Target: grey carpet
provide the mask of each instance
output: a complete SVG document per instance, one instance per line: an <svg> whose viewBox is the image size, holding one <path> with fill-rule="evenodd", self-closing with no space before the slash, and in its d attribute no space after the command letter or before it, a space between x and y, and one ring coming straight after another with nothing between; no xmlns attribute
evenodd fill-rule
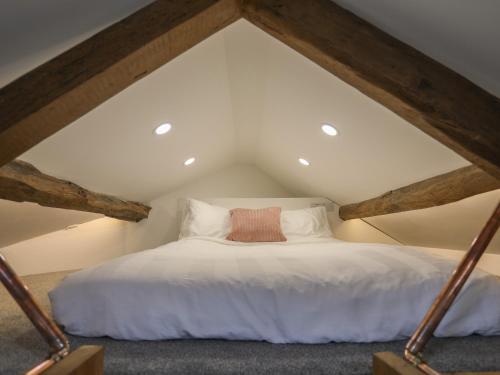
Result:
<svg viewBox="0 0 500 375"><path fill-rule="evenodd" d="M401 354L405 342L357 344L297 345L276 345L259 342L233 342L217 340L187 340L152 342L125 342L105 338L93 339L70 337L72 348L85 344L96 344L105 346L105 358L106 374L313 374L371 374L371 355L376 352L391 351ZM47 353L46 345L2 287L0 287L0 374L19 374L39 362ZM485 371L500 370L500 337L484 337L475 336L467 338L433 339L426 352L426 357L436 369L444 371ZM25 281L41 304L49 311L50 308L46 292L52 288L67 274L63 272L26 277Z"/></svg>

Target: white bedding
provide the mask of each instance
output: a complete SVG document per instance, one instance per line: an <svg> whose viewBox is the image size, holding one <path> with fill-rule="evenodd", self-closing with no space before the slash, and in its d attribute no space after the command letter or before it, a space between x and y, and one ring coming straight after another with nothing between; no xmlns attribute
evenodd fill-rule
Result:
<svg viewBox="0 0 500 375"><path fill-rule="evenodd" d="M275 343L369 342L401 339L410 336L455 266L450 261L430 256L410 248L391 245L351 243L334 240L320 240L309 243L267 244L239 244L203 239L185 239L150 250L125 256L96 267L75 273L67 277L62 284L50 293L55 318L71 334L86 336L109 336L117 339L146 340L185 338L215 338L253 340L263 340ZM493 335L500 335L500 279L477 269L436 332L436 336Z"/></svg>

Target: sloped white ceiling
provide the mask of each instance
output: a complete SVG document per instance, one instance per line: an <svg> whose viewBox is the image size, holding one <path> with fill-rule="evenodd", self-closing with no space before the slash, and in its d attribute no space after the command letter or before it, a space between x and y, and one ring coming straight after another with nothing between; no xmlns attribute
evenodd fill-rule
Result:
<svg viewBox="0 0 500 375"><path fill-rule="evenodd" d="M342 204L369 198L391 189L467 165L466 161L413 126L246 21L241 20L203 42L127 89L37 146L21 157L49 174L65 178L94 190L130 199L147 201L221 165L243 161L252 163L288 185L299 194L310 194L316 190ZM324 121L333 124L340 133L335 139L325 136L319 129ZM172 123L173 131L159 138L153 134L154 128L163 122ZM198 161L187 169L182 162L193 155ZM299 156L311 161L311 167L305 168L296 161Z"/></svg>
<svg viewBox="0 0 500 375"><path fill-rule="evenodd" d="M152 2L154 0L57 0L27 1L5 0L0 3L0 43L2 47L0 55L0 88L16 78L91 36L100 30L116 22Z"/></svg>
<svg viewBox="0 0 500 375"><path fill-rule="evenodd" d="M418 246L458 249L466 249L479 233L493 211L496 205L500 200L500 189L465 199L455 203L442 206L413 211L409 211L396 214L384 215L365 219L371 224L379 228L384 228L387 234L402 242ZM500 254L500 235L497 233L487 250L489 252Z"/></svg>
<svg viewBox="0 0 500 375"><path fill-rule="evenodd" d="M335 0L335 2L392 35L447 66L494 94L500 97L500 50L498 46L500 38L499 18L500 14L500 2L496 0L483 0L479 1L457 0Z"/></svg>
<svg viewBox="0 0 500 375"><path fill-rule="evenodd" d="M116 96L26 153L21 158L34 164L44 172L73 181L93 190L135 200L148 201L199 177L228 165L242 162L254 164L286 186L297 195L325 196L341 204L356 202L411 183L467 165L466 161L391 112L336 78L302 56L245 21L241 20L213 36ZM102 18L86 15L81 25L76 25L72 37L59 43L49 38L38 51L31 39L20 31L19 39L31 41L31 55L22 48L17 56L13 47L1 64L0 82L6 83L25 71L110 23L148 1L128 1L114 7L119 2L105 2L106 14ZM372 220L373 224L405 243L416 242L410 234L412 222L395 220ZM171 122L174 130L162 137L153 136L153 129L162 122ZM319 130L323 122L332 123L339 131L338 137L328 138ZM456 242L435 238L429 246L460 247ZM182 162L193 155L197 162L187 169ZM306 168L297 163L298 156L311 161L311 166ZM3 28L16 33L16 26L11 22ZM101 3L92 1L86 9L99 8ZM71 24L57 24L54 29L72 28ZM476 212L484 214L485 206L478 205ZM50 19L49 13L43 13L45 22ZM461 216L455 214L451 220L459 221ZM51 0L54 6L61 1ZM352 8L359 3L351 1ZM419 235L426 237L428 230Z"/></svg>
<svg viewBox="0 0 500 375"><path fill-rule="evenodd" d="M97 108L38 145L21 157L46 173L67 179L93 190L134 200L148 201L194 178L233 163L235 159L235 129L233 125L231 99L225 57L224 34L217 34L112 98ZM155 136L154 129L164 122L173 124L172 131L161 137ZM190 157L198 159L192 167L186 168L182 163Z"/></svg>

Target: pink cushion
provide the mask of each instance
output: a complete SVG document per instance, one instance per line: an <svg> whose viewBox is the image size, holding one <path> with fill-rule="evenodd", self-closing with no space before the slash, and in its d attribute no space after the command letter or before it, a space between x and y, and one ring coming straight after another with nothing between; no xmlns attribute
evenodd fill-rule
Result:
<svg viewBox="0 0 500 375"><path fill-rule="evenodd" d="M243 242L275 242L286 241L286 237L282 234L280 220L281 208L276 207L261 209L246 209L238 208L230 210L231 222L232 228L231 232L226 239L229 240Z"/></svg>

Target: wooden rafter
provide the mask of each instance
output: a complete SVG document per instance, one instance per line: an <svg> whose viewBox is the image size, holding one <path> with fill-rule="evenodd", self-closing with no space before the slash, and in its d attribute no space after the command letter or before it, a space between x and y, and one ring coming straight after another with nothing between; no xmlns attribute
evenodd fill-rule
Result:
<svg viewBox="0 0 500 375"><path fill-rule="evenodd" d="M243 16L248 20L373 99L377 101L423 131L500 180L500 100L456 73L337 5L332 0L244 0Z"/></svg>
<svg viewBox="0 0 500 375"><path fill-rule="evenodd" d="M468 166L451 172L427 179L404 187L396 190L390 191L378 197L361 202L340 207L339 216L344 220L382 215L437 206L457 201L472 196L494 190L500 188L500 181L486 173L482 170L475 166Z"/></svg>
<svg viewBox="0 0 500 375"><path fill-rule="evenodd" d="M0 199L4 199L19 202L30 202L37 203L43 206L76 210L103 214L107 216L123 220L136 222L147 218L151 208L141 203L125 201L115 197L90 191L71 182L58 179L42 173L32 165L23 161L17 160L7 164L0 168Z"/></svg>
<svg viewBox="0 0 500 375"><path fill-rule="evenodd" d="M47 137L75 120L138 80L242 16L408 121L494 177L500 180L500 100L461 76L328 0L158 0L23 76L0 90L0 166L12 160Z"/></svg>
<svg viewBox="0 0 500 375"><path fill-rule="evenodd" d="M214 33L241 17L237 0L159 0L107 28L83 42L14 81L0 90L0 166L12 160L57 131L74 121L105 101Z"/></svg>

